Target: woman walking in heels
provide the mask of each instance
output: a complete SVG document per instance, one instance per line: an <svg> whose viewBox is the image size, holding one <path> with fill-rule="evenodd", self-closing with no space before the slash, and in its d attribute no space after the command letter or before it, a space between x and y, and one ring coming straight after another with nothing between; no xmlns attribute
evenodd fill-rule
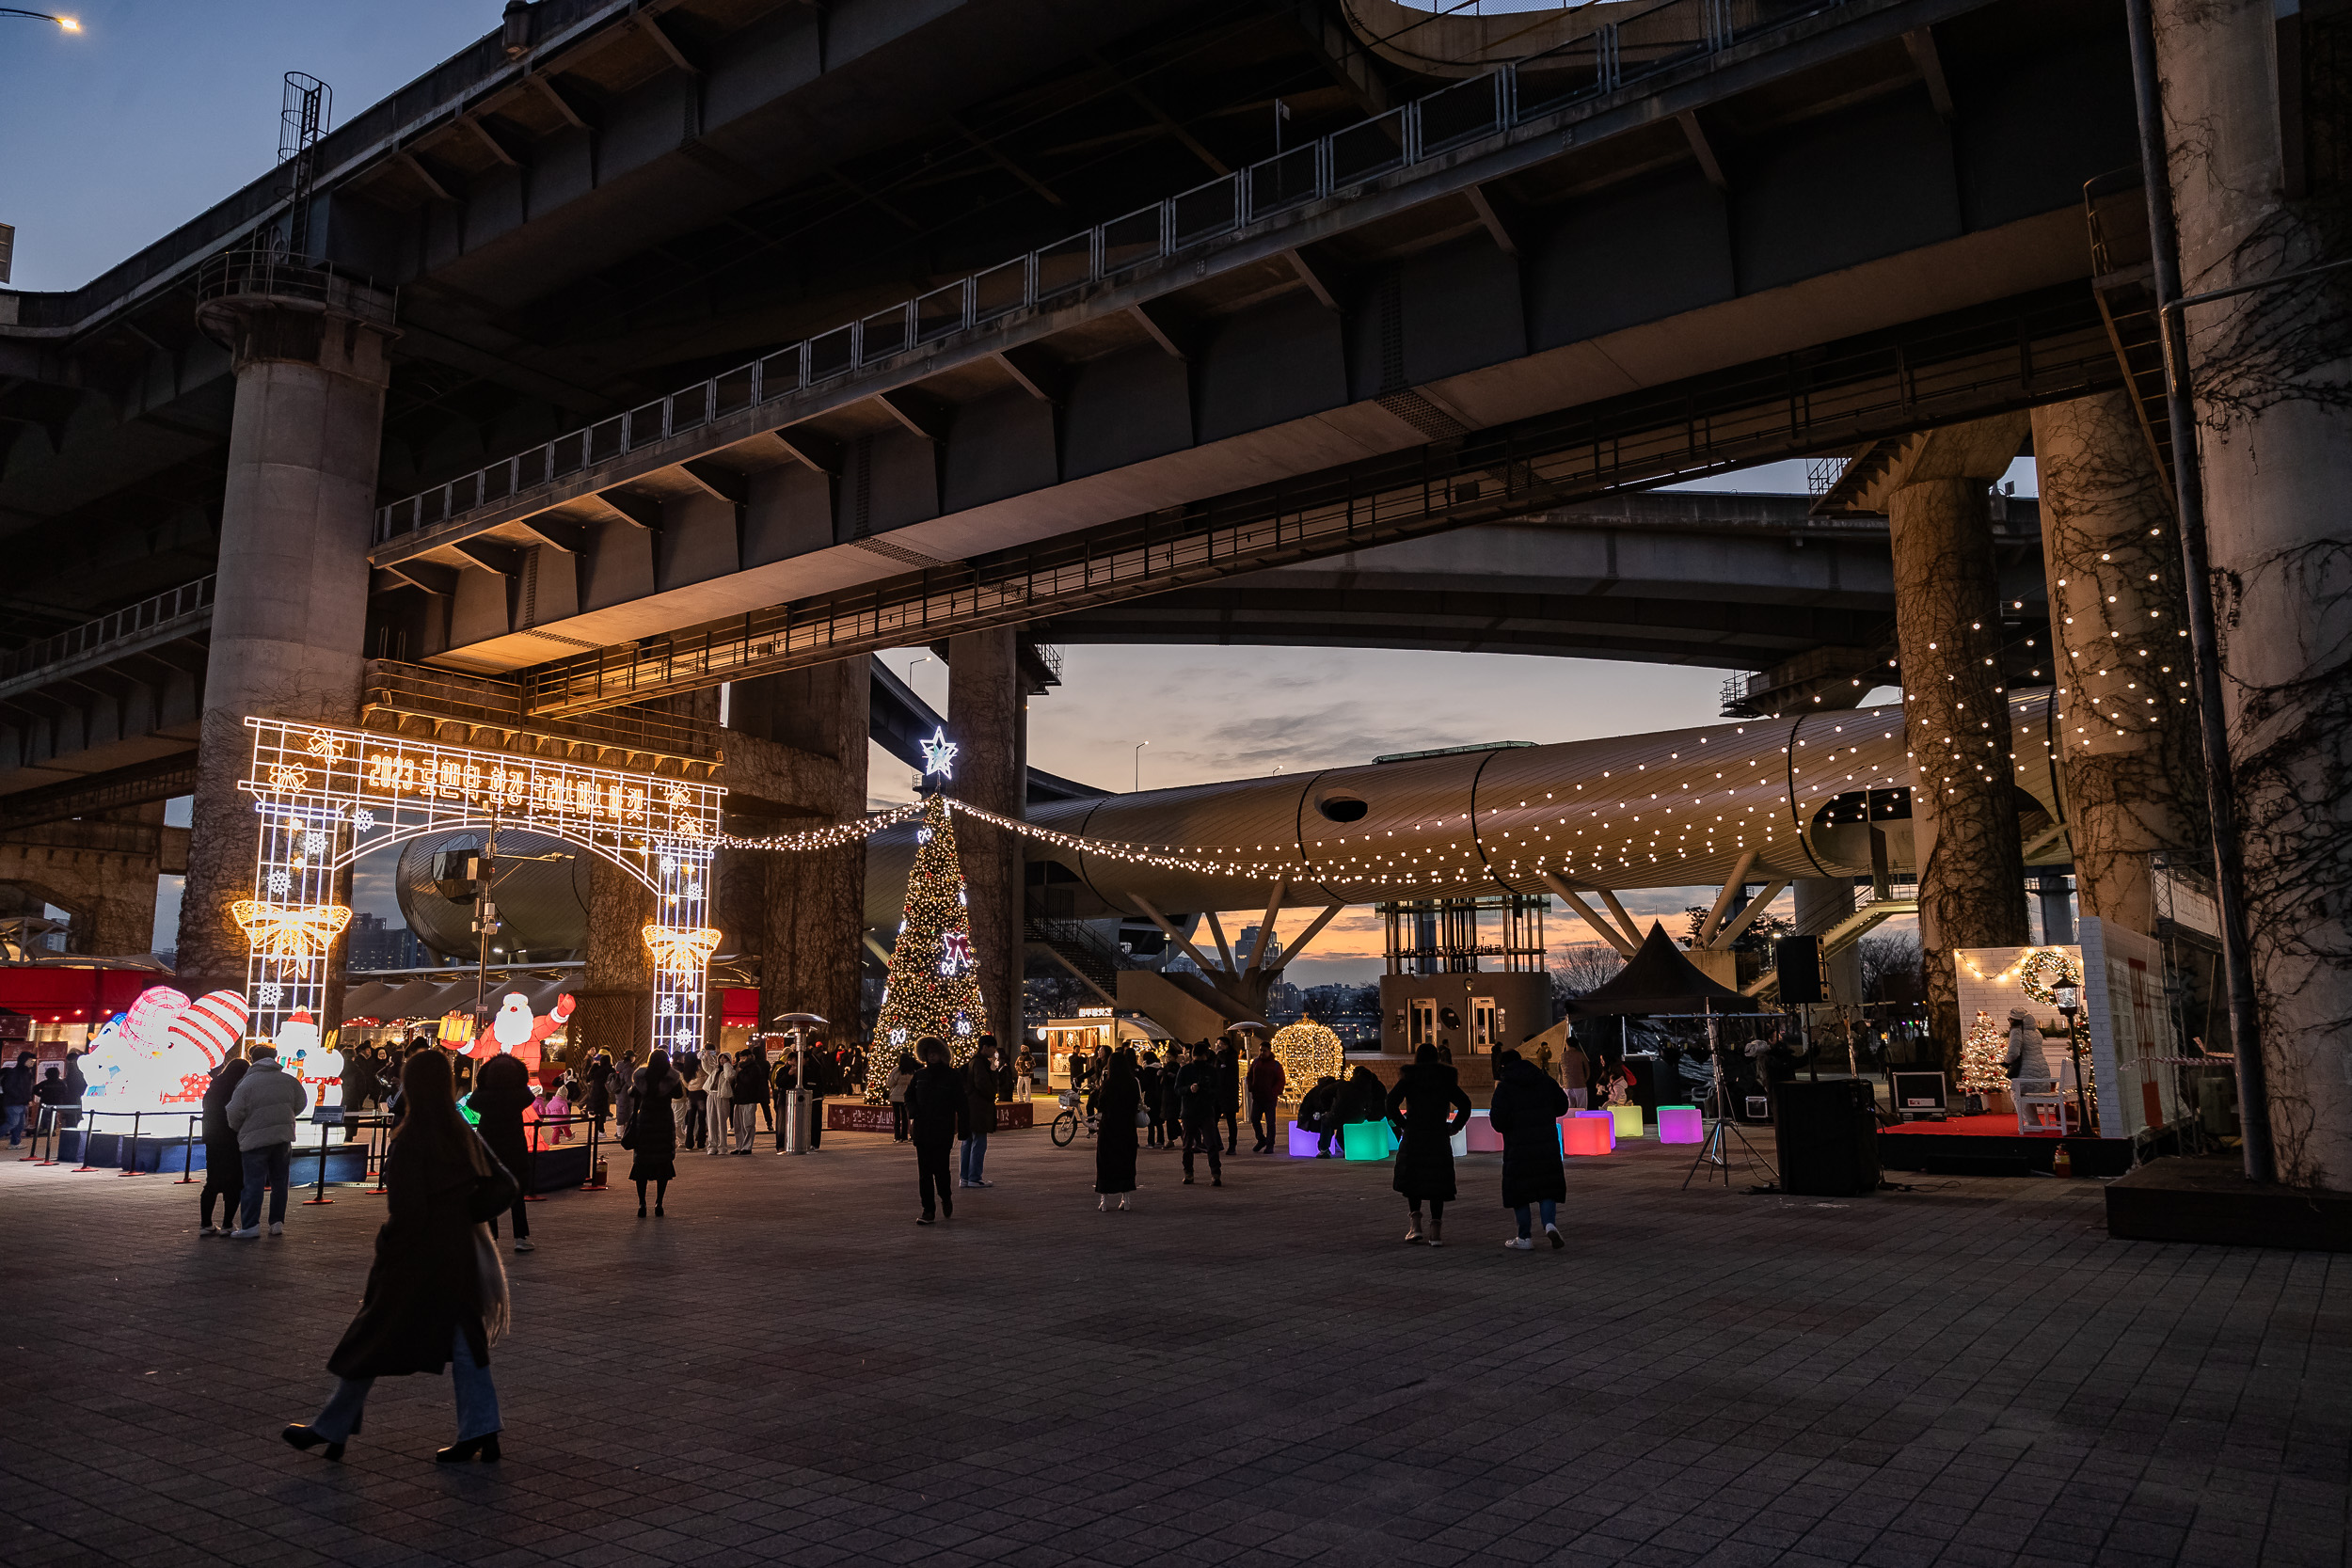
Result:
<svg viewBox="0 0 2352 1568"><path fill-rule="evenodd" d="M1096 1145L1098 1211L1106 1210L1115 1196L1119 1211L1130 1209L1129 1195L1136 1190L1137 1142L1136 1122L1142 1104L1136 1064L1132 1049L1121 1049L1114 1055L1099 1087L1089 1098L1088 1108L1098 1119Z"/></svg>
<svg viewBox="0 0 2352 1568"><path fill-rule="evenodd" d="M670 1105L685 1094L681 1079L670 1067L665 1052L657 1049L649 1053L646 1066L637 1070L631 1085L632 1117L623 1143L633 1154L630 1177L638 1189L638 1217L646 1217L646 1185L655 1184L654 1216L661 1217L667 1183L675 1177L675 1121Z"/></svg>
<svg viewBox="0 0 2352 1568"><path fill-rule="evenodd" d="M507 1280L484 1220L512 1205L517 1185L464 1120L455 1104L453 1075L446 1056L427 1050L409 1057L400 1079L405 1113L391 1137L381 1170L388 1204L360 1309L326 1365L340 1381L324 1409L310 1423L288 1425L282 1437L298 1449L325 1446L326 1458L340 1461L347 1439L359 1431L364 1405L376 1378L451 1370L458 1422L457 1441L436 1455L440 1462L499 1461L501 1419L488 1367L488 1347L504 1334L508 1316Z"/></svg>

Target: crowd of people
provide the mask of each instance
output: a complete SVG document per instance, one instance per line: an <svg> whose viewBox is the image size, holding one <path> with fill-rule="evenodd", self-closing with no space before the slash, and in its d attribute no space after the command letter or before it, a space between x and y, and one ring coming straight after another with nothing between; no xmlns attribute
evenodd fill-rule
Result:
<svg viewBox="0 0 2352 1568"><path fill-rule="evenodd" d="M355 1046L346 1060L342 1097L346 1118L378 1112L390 1129L380 1169L388 1204L360 1309L327 1363L336 1386L316 1418L284 1429L287 1443L340 1460L377 1377L451 1371L458 1434L440 1461L499 1460L501 1422L488 1358L509 1315L499 1229L509 1225L516 1252L533 1251L526 1198L532 1148L608 1136L628 1154L640 1218L662 1219L680 1150L748 1156L764 1125L782 1152L794 1092L805 1087L813 1102L808 1145L821 1148L824 1097L863 1091L868 1066L862 1052L812 1039L773 1058L762 1037L731 1053L715 1046L674 1061L658 1049L634 1065L599 1051L535 1075L515 1055L476 1060L420 1037L387 1047ZM1268 1045L1231 1036L1157 1050L1106 1047L1072 1062L1073 1087L1093 1124L1098 1211L1132 1211L1142 1148L1180 1150L1184 1185L1195 1184L1201 1163L1217 1188L1247 1109L1255 1154L1275 1154L1293 1085ZM920 1226L952 1221L957 1192L989 1188L988 1148L1003 1102L1026 1096L1036 1059L982 1035L960 1066L943 1039L926 1037L897 1058L884 1084L896 1141L914 1145ZM1399 1139L1391 1184L1408 1206L1407 1242L1442 1246L1445 1206L1458 1196L1451 1142L1471 1113L1454 1067L1424 1046L1391 1088L1360 1063L1345 1079L1327 1074L1297 1096L1296 1118L1327 1159L1354 1123L1387 1123ZM216 1068L203 1099L202 1234L251 1239L284 1231L290 1161L306 1090L264 1042ZM1538 1218L1551 1247L1563 1247L1555 1212L1567 1195L1554 1125L1589 1084L1587 1065L1575 1050L1557 1070L1501 1052L1491 1117L1504 1143L1501 1198L1518 1222L1508 1246L1528 1251ZM33 1083L29 1052L0 1074L12 1141L23 1130L22 1106L78 1101L72 1059ZM948 1151L962 1144L952 1178Z"/></svg>

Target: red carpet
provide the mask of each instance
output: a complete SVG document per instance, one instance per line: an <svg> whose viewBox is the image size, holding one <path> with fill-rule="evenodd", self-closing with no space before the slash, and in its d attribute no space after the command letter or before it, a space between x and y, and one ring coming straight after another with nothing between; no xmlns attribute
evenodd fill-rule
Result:
<svg viewBox="0 0 2352 1568"><path fill-rule="evenodd" d="M1994 1136L2014 1138L2020 1136L2016 1117L2012 1114L1953 1117L1944 1121L1919 1120L1880 1129L1883 1135L1921 1134L1943 1136ZM2024 1133L2022 1136L2057 1138L2060 1134L2055 1130Z"/></svg>

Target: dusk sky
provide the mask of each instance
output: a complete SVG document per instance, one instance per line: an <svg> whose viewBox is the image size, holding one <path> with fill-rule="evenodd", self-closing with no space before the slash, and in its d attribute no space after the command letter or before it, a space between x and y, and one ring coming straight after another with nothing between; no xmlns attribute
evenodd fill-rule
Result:
<svg viewBox="0 0 2352 1568"><path fill-rule="evenodd" d="M498 0L402 0L395 6L347 0L96 0L72 8L86 29L76 36L30 21L0 21L0 221L17 226L13 288L75 288L272 166L282 71L301 69L331 84L337 124L498 25ZM1546 742L1712 721L1724 672L1506 656L1227 648L1069 648L1063 687L1033 704L1031 757L1041 768L1116 789L1131 785L1135 742L1149 739L1142 779L1146 788L1364 762L1379 752L1501 738ZM1335 924L1291 973L1300 984L1373 979L1379 968L1378 926L1367 909ZM1710 489L1802 490L1802 465L1785 464L1712 483ZM357 904L396 917L387 866L363 868ZM877 800L905 798L906 769L877 752L871 784ZM1677 890L1629 896L1630 908L1667 915L1700 895ZM944 708L946 674L936 662L914 667L916 689ZM176 879L167 879L158 913L158 945L170 943L178 914ZM1555 942L1584 936L1571 916L1551 922ZM2011 472L2021 493L2034 489L2029 462ZM922 651L890 656L902 673Z"/></svg>

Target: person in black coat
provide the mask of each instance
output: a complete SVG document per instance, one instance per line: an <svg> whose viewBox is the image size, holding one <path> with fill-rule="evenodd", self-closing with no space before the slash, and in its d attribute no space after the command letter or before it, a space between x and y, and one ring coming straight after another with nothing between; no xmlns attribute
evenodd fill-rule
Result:
<svg viewBox="0 0 2352 1568"><path fill-rule="evenodd" d="M1345 1154L1343 1132L1345 1126L1352 1123L1375 1122L1386 1119L1388 1091L1377 1076L1359 1063L1342 1085L1329 1117L1336 1131L1342 1133L1340 1153Z"/></svg>
<svg viewBox="0 0 2352 1568"><path fill-rule="evenodd" d="M452 1371L458 1420L458 1441L436 1455L441 1462L499 1461L501 1418L488 1368L488 1348L504 1331L507 1314L507 1285L495 1248L480 1246L477 1214L497 1212L511 1203L516 1184L457 1111L451 1068L441 1053L427 1051L411 1057L402 1071L405 1113L386 1152L382 1176L388 1203L360 1308L326 1365L340 1384L314 1421L284 1428L283 1440L302 1450L326 1444L326 1458L340 1460L347 1438L359 1430L365 1401L378 1377Z"/></svg>
<svg viewBox="0 0 2352 1568"><path fill-rule="evenodd" d="M1411 1218L1405 1241L1440 1246L1443 1206L1456 1195L1451 1137L1468 1125L1472 1106L1459 1085L1455 1069L1441 1062L1434 1046L1423 1045L1385 1099L1385 1113L1401 1137L1391 1187L1406 1198ZM1425 1239L1422 1230L1422 1204L1430 1203L1430 1218Z"/></svg>
<svg viewBox="0 0 2352 1568"><path fill-rule="evenodd" d="M1113 1056L1102 1085L1089 1099L1087 1108L1100 1118L1096 1145L1098 1212L1104 1210L1115 1194L1121 1212L1131 1207L1127 1196L1136 1189L1137 1142L1136 1121L1143 1100L1133 1049L1121 1048Z"/></svg>
<svg viewBox="0 0 2352 1568"><path fill-rule="evenodd" d="M1570 1110L1569 1096L1557 1082L1511 1050L1497 1057L1501 1068L1490 1108L1490 1123L1504 1142L1502 1185L1502 1206L1516 1211L1518 1235L1505 1246L1519 1251L1533 1250L1531 1205L1539 1205L1545 1230L1554 1250L1565 1246L1556 1226L1556 1206L1566 1197L1558 1120Z"/></svg>
<svg viewBox="0 0 2352 1568"><path fill-rule="evenodd" d="M665 1052L657 1049L649 1053L646 1065L637 1070L633 1078L628 1144L633 1156L629 1178L636 1185L639 1198L638 1218L646 1217L646 1183L655 1184L653 1215L661 1218L667 1183L675 1177L675 1116L672 1105L685 1095L683 1081L670 1065Z"/></svg>
<svg viewBox="0 0 2352 1568"><path fill-rule="evenodd" d="M963 1070L967 1115L959 1171L959 1186L970 1189L993 1187L983 1175L988 1137L995 1123L995 1105L998 1082L997 1047L993 1036L982 1035Z"/></svg>
<svg viewBox="0 0 2352 1568"><path fill-rule="evenodd" d="M930 1226L938 1218L952 1218L953 1201L947 1165L948 1149L960 1134L969 1131L970 1112L964 1079L951 1067L946 1044L933 1036L917 1042L917 1053L923 1064L909 1083L906 1098L913 1141L916 1150L922 1212L916 1223Z"/></svg>
<svg viewBox="0 0 2352 1568"><path fill-rule="evenodd" d="M1213 1186L1221 1187L1220 1147L1216 1125L1221 1086L1220 1077L1210 1044L1204 1039L1192 1047L1193 1061L1178 1073L1179 1101L1182 1110L1184 1184L1193 1184L1195 1151L1206 1152Z"/></svg>
<svg viewBox="0 0 2352 1568"><path fill-rule="evenodd" d="M1215 1063L1218 1077L1216 1120L1223 1125L1227 1154L1236 1153L1242 1073L1240 1046L1235 1037L1229 1035L1222 1037L1216 1051Z"/></svg>
<svg viewBox="0 0 2352 1568"><path fill-rule="evenodd" d="M516 1180L517 1191L511 1211L516 1252L529 1252L535 1247L530 1237L526 1192L532 1161L523 1115L533 1102L529 1072L522 1059L503 1053L482 1063L469 1103L478 1118L478 1132L495 1158ZM491 1237L499 1236L498 1220L494 1215L488 1222Z"/></svg>
<svg viewBox="0 0 2352 1568"><path fill-rule="evenodd" d="M202 1223L199 1235L227 1235L233 1227L243 1190L243 1163L236 1132L226 1121L227 1102L248 1070L248 1063L240 1057L224 1064L214 1076L203 1096L201 1122L207 1174L199 1200ZM214 1198L218 1196L223 1201L222 1224L215 1228L212 1219Z"/></svg>
<svg viewBox="0 0 2352 1568"><path fill-rule="evenodd" d="M592 1119L592 1135L599 1137L603 1134L603 1122L612 1115L612 1078L615 1070L610 1056L599 1051L591 1059L586 1069L587 1096L581 1110Z"/></svg>
<svg viewBox="0 0 2352 1568"><path fill-rule="evenodd" d="M1343 1087L1336 1076L1325 1073L1300 1100L1296 1117L1297 1124L1318 1134L1318 1158L1330 1158L1332 1139L1341 1127L1337 1113Z"/></svg>
<svg viewBox="0 0 2352 1568"><path fill-rule="evenodd" d="M736 1147L731 1152L750 1155L759 1116L767 1106L771 1090L771 1072L764 1046L756 1038L738 1053L733 1085L733 1116L735 1122Z"/></svg>
<svg viewBox="0 0 2352 1568"><path fill-rule="evenodd" d="M1143 1141L1146 1147L1157 1147L1162 1140L1163 1112L1161 1101L1161 1075L1156 1056L1147 1053L1138 1064L1136 1073L1140 1108L1147 1114L1148 1121Z"/></svg>
<svg viewBox="0 0 2352 1568"><path fill-rule="evenodd" d="M1183 1139L1182 1124L1183 1105L1181 1076L1183 1065L1181 1048L1171 1040L1167 1049L1161 1070L1159 1085L1163 1147L1173 1148L1180 1147Z"/></svg>

